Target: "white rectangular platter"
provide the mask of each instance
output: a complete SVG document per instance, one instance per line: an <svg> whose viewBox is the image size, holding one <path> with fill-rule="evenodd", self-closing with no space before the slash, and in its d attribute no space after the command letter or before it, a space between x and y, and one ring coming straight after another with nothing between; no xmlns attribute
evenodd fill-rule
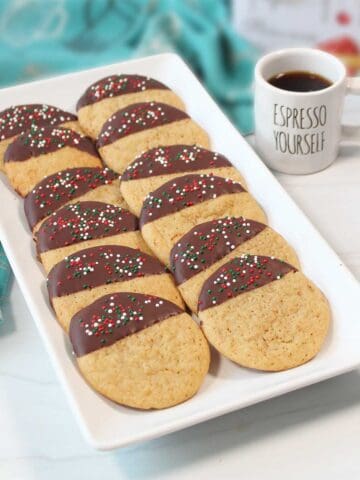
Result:
<svg viewBox="0 0 360 480"><path fill-rule="evenodd" d="M172 53L121 63L6 89L0 91L0 110L12 104L31 103L49 103L73 112L78 98L89 84L105 76L115 73L136 73L151 76L165 83L184 99L189 113L210 135L213 149L225 154L245 176L249 189L266 210L270 225L281 233L296 249L305 273L323 290L330 302L333 316L331 329L324 348L314 360L296 369L277 373L264 373L243 369L214 353L210 371L199 393L189 401L167 410L143 412L116 405L97 394L83 381L76 368L68 341L56 321L47 299L44 274L35 258L31 237L24 218L22 202L9 188L5 178L1 177L0 200L0 236L16 277L75 415L86 438L97 449L110 449L161 436L230 412L351 370L360 364L360 289L357 281L286 193L260 159L225 116L181 59Z"/></svg>

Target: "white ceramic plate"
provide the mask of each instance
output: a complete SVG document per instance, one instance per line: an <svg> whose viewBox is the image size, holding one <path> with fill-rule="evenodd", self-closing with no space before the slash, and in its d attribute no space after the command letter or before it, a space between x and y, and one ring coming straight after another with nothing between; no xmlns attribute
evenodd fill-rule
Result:
<svg viewBox="0 0 360 480"><path fill-rule="evenodd" d="M172 53L121 63L6 89L0 91L0 110L12 104L45 102L73 111L78 98L89 84L112 73L137 73L151 76L167 84L183 98L190 114L211 136L213 149L226 155L245 176L249 189L266 210L270 225L281 233L297 250L305 273L323 290L330 302L333 316L332 326L327 341L319 355L307 364L292 370L278 373L264 373L243 369L214 353L210 371L200 391L193 399L167 410L143 412L118 406L95 393L82 379L76 368L68 341L56 321L47 299L44 277L40 265L36 262L31 237L24 218L22 202L11 190L3 177L0 192L0 236L18 282L85 437L97 449L111 449L154 438L195 424L351 370L360 364L360 291L358 283L283 189L251 148L217 106L181 59Z"/></svg>

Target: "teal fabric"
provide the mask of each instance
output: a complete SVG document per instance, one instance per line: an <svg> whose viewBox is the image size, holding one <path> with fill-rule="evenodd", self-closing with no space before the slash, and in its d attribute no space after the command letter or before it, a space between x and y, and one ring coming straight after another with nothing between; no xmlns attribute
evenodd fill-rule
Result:
<svg viewBox="0 0 360 480"><path fill-rule="evenodd" d="M120 61L125 59L172 51L180 54L203 82L210 93L234 122L242 133L246 134L252 131L252 81L257 52L247 41L236 34L231 24L228 2L224 0L0 0L0 87L62 73ZM9 269L5 255L0 249L0 298L5 295ZM16 99L11 99L11 103L16 103Z"/></svg>
<svg viewBox="0 0 360 480"><path fill-rule="evenodd" d="M0 307L7 298L8 294L8 288L10 281L11 275L11 271L9 263L6 257L5 253L1 244L0 245ZM0 326L3 321L3 317L1 307L0 310Z"/></svg>
<svg viewBox="0 0 360 480"><path fill-rule="evenodd" d="M2 86L21 82L66 71L78 70L130 58L168 51L176 51L188 62L212 95L224 109L243 133L249 133L252 129L252 76L257 53L251 45L235 33L231 24L230 13L226 2L222 0L32 0L0 0L0 59L1 69L0 82Z"/></svg>

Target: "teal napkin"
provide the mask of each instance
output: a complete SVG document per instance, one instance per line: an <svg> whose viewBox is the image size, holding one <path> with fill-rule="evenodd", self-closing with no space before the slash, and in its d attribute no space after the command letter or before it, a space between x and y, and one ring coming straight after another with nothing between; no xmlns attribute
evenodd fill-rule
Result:
<svg viewBox="0 0 360 480"><path fill-rule="evenodd" d="M252 81L257 52L246 40L237 35L232 26L228 2L221 0L64 0L23 0L19 2L3 0L0 5L1 33L0 37L1 85L7 85L68 71L77 70L130 58L168 51L178 52L201 79L209 91L245 135L252 131Z"/></svg>
<svg viewBox="0 0 360 480"><path fill-rule="evenodd" d="M0 38L0 62L1 68L0 87L70 71L78 70L131 58L170 51L179 53L202 81L210 93L244 134L251 132L253 127L252 106L252 83L254 66L258 53L247 41L236 34L231 24L230 12L227 0L39 0L0 0L1 33ZM10 269L1 247L0 252L0 302L6 295Z"/></svg>
<svg viewBox="0 0 360 480"><path fill-rule="evenodd" d="M11 271L9 263L6 257L5 253L1 244L0 245L0 326L3 322L3 318L1 306L2 306L8 295L8 288L11 276Z"/></svg>

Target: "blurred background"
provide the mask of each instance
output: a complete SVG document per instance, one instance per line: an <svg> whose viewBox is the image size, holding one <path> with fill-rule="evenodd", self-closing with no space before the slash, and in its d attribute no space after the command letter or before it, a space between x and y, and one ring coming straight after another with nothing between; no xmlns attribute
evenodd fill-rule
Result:
<svg viewBox="0 0 360 480"><path fill-rule="evenodd" d="M351 75L356 73L360 66L359 46L360 4L357 0L144 0L0 0L0 87L66 72L78 70L131 58L163 52L174 51L179 53L192 68L244 135L252 131L252 80L254 65L257 59L263 52L287 46L316 46L339 55L345 62Z"/></svg>

